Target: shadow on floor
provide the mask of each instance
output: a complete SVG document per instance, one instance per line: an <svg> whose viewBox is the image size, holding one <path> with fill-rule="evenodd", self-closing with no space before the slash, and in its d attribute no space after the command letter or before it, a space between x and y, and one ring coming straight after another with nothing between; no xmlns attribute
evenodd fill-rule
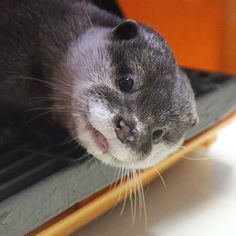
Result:
<svg viewBox="0 0 236 236"><path fill-rule="evenodd" d="M98 219L76 233L72 236L92 236L96 234L96 236L122 236L128 236L132 235L139 236L154 236L149 229L153 224L157 225L178 215L185 214L201 205L207 204L210 200L220 194L224 194L223 190L232 172L230 166L218 161L217 158L198 161L184 159L174 167L163 175L167 188L163 187L162 182L158 179L145 188L145 195L147 214L147 218L148 224L146 228L145 224L145 220L143 212L140 218L138 210L134 225L132 222L130 201L126 206L121 217L120 214L122 208L122 204L111 210L103 216ZM192 153L188 154L189 157L202 158L208 154L206 150L202 149L198 149Z"/></svg>

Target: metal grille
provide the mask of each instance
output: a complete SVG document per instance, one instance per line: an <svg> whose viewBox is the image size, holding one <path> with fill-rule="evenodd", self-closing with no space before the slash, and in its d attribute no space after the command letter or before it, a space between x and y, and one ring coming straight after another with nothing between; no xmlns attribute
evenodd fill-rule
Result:
<svg viewBox="0 0 236 236"><path fill-rule="evenodd" d="M41 140L36 139L32 141L26 139L23 143L20 142L13 147L2 148L0 154L0 201L1 201L17 192L46 177L61 169L66 167L76 161L81 161L84 151L78 147L71 145L61 145L53 143L45 143Z"/></svg>

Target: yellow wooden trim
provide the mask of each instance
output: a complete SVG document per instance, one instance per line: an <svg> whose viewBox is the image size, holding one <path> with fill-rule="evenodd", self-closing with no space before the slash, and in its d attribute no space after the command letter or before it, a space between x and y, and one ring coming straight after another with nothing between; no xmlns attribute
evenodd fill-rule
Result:
<svg viewBox="0 0 236 236"><path fill-rule="evenodd" d="M213 144L217 139L217 134L214 135L204 143L203 142L202 146L207 148Z"/></svg>
<svg viewBox="0 0 236 236"><path fill-rule="evenodd" d="M135 180L128 180L120 184L119 184L114 188L103 193L82 206L78 205L73 211L66 214L59 220L51 224L44 227L42 226L27 235L50 236L61 236L68 235L79 229L93 220L104 213L124 199L127 191L131 190ZM219 130L233 120L236 116L236 111L229 116L217 124L200 134L196 137L189 141L185 142L185 148L180 149L172 155L165 160L153 167L140 172L140 178L144 186L149 183L158 176L157 169L161 172L166 170L177 162L183 156L190 151L196 147L201 146L209 140L216 135Z"/></svg>

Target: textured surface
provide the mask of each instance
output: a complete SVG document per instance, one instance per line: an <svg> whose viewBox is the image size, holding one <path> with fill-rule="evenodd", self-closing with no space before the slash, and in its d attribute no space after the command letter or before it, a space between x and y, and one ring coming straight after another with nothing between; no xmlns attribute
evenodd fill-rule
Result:
<svg viewBox="0 0 236 236"><path fill-rule="evenodd" d="M232 77L222 74L209 74L206 72L200 72L192 70L186 70L187 74L191 79L191 83L194 90L197 101L197 108L200 119L198 125L194 127L187 132L186 137L188 139L192 137L197 133L199 133L204 130L208 127L214 124L232 111L236 109L236 78Z"/></svg>
<svg viewBox="0 0 236 236"><path fill-rule="evenodd" d="M23 234L44 222L44 221L61 212L77 202L83 199L95 191L110 183L111 178L114 174L114 170L111 168L106 168L97 162L87 163L78 164L65 169L45 179L22 192L4 201L0 205L0 235L7 235L11 236Z"/></svg>

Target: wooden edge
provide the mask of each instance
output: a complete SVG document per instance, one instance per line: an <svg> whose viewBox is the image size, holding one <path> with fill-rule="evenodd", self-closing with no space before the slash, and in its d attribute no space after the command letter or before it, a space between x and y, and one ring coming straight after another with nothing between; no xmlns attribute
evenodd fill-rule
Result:
<svg viewBox="0 0 236 236"><path fill-rule="evenodd" d="M204 143L202 145L203 147L207 148L211 146L217 139L217 134L214 135Z"/></svg>
<svg viewBox="0 0 236 236"><path fill-rule="evenodd" d="M98 193L92 196L82 204L77 204L68 210L61 214L59 218L55 218L32 231L28 235L49 236L53 236L68 235L74 232L109 210L120 202L125 198L127 194L130 190L135 191L135 179L128 179L122 183L118 184L112 188L106 188ZM185 143L184 148L181 148L176 152L158 164L154 167L139 172L139 177L143 186L146 185L159 176L158 171L161 173L168 169L181 159L181 157L196 147L201 146L217 134L218 131L232 121L236 116L236 112L233 113L212 127L190 140Z"/></svg>

